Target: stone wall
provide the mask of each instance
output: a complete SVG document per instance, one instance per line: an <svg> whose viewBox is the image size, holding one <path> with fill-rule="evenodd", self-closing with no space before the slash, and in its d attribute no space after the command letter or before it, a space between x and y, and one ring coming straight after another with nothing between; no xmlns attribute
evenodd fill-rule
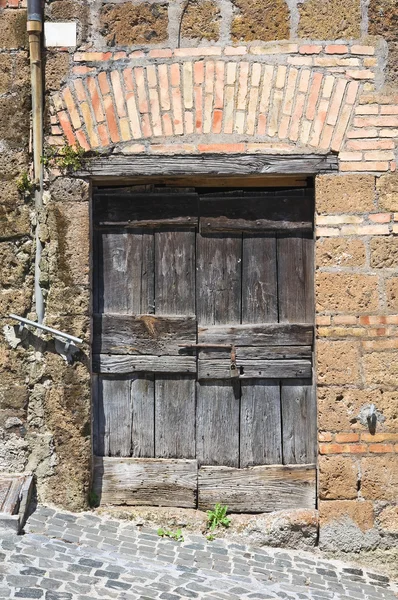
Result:
<svg viewBox="0 0 398 600"><path fill-rule="evenodd" d="M54 0L46 3L46 20L78 22L77 48L50 48L45 51L46 149L79 142L85 150L109 154L198 154L207 153L338 154L340 172L316 177L316 227L317 373L319 424L319 490L320 542L323 548L350 550L393 547L398 537L398 375L397 371L398 289L398 177L395 173L398 129L397 49L398 11L395 0L277 0L198 0L167 2ZM43 250L41 267L46 306L46 323L84 338L83 348L73 365L67 365L51 343L30 336L11 349L16 331L8 328L0 346L0 470L33 469L37 477L39 498L73 509L86 507L90 476L90 448L89 321L90 287L89 182L53 169L46 172L45 206L39 217ZM10 311L35 319L33 291L34 215L31 200L16 190L16 178L29 167L29 75L26 51L25 12L15 0L0 0L0 176L3 186L3 201L0 207L0 237L1 325L10 324L4 317ZM370 433L366 414L373 403L377 414L376 431Z"/></svg>

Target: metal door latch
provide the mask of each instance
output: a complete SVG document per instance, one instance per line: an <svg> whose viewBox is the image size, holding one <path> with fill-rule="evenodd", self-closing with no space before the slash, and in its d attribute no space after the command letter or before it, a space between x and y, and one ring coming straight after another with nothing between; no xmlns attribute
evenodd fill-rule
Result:
<svg viewBox="0 0 398 600"><path fill-rule="evenodd" d="M230 368L230 377L232 378L239 377L239 370L236 363L236 350L235 345L231 344L202 344L180 344L179 347L190 349L207 349L211 348L218 349L230 349L230 361L231 359Z"/></svg>

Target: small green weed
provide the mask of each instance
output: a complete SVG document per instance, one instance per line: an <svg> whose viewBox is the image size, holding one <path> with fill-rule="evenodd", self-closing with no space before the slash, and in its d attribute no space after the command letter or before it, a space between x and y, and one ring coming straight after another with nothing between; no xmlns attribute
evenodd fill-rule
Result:
<svg viewBox="0 0 398 600"><path fill-rule="evenodd" d="M209 541L213 541L217 538L212 534L208 534L206 537L207 540Z"/></svg>
<svg viewBox="0 0 398 600"><path fill-rule="evenodd" d="M22 172L16 183L18 191L25 194L30 194L33 190L33 184L29 177L28 173L26 171Z"/></svg>
<svg viewBox="0 0 398 600"><path fill-rule="evenodd" d="M217 527L222 526L228 528L231 522L231 518L226 516L228 508L228 506L224 506L218 503L214 506L214 510L207 510L208 520L207 524L210 531L214 531Z"/></svg>
<svg viewBox="0 0 398 600"><path fill-rule="evenodd" d="M46 166L55 166L64 171L72 171L74 172L82 168L84 161L84 156L85 152L84 148L77 143L75 146L66 145L56 151L55 149L50 147L41 159L42 164Z"/></svg>
<svg viewBox="0 0 398 600"><path fill-rule="evenodd" d="M169 531L171 530L166 530L162 528L157 529L157 534L161 537L167 537L174 540L178 542L183 542L184 540L181 529L179 529L175 532Z"/></svg>

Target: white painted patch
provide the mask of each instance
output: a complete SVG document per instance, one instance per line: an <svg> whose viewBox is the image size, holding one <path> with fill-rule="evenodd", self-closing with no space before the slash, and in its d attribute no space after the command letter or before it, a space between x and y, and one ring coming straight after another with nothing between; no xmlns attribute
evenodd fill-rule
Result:
<svg viewBox="0 0 398 600"><path fill-rule="evenodd" d="M45 47L72 47L76 46L77 35L76 22L67 22L63 23L55 22L44 22L44 37Z"/></svg>

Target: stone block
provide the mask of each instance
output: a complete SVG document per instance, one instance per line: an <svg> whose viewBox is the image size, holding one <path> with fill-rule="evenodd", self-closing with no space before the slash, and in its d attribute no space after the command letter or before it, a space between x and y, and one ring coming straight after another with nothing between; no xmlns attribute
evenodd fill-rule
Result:
<svg viewBox="0 0 398 600"><path fill-rule="evenodd" d="M9 242L0 242L0 287L19 286L24 282L30 268L32 245L30 242L20 244Z"/></svg>
<svg viewBox="0 0 398 600"><path fill-rule="evenodd" d="M84 203L66 202L64 203L53 203L49 209L49 217L48 221L51 239L56 240L58 245L57 256L57 272L53 274L67 287L75 285L83 285L89 283L89 248L90 244L89 229L89 213L88 204Z"/></svg>
<svg viewBox="0 0 398 600"><path fill-rule="evenodd" d="M80 2L73 0L54 0L48 7L47 17L57 21L78 20L79 22L86 21L87 17L87 2Z"/></svg>
<svg viewBox="0 0 398 600"><path fill-rule="evenodd" d="M371 175L321 175L316 178L316 189L315 193L316 209L318 213L326 214L343 213L358 213L374 210L375 206L375 177Z"/></svg>
<svg viewBox="0 0 398 600"><path fill-rule="evenodd" d="M157 3L151 4L147 2L134 5L128 2L121 4L107 4L102 8L100 16L101 22L101 32L109 45L123 46L127 46L139 44L151 44L166 41L168 36L168 13L167 4Z"/></svg>
<svg viewBox="0 0 398 600"><path fill-rule="evenodd" d="M28 145L29 138L30 118L30 96L25 89L17 95L7 96L0 98L0 139L7 144L8 148L25 147Z"/></svg>
<svg viewBox="0 0 398 600"><path fill-rule="evenodd" d="M394 268L398 267L398 237L373 237L370 241L370 248L371 252L370 263L372 268Z"/></svg>
<svg viewBox="0 0 398 600"><path fill-rule="evenodd" d="M263 41L284 40L290 38L290 12L287 3L283 0L233 0L233 4L238 10L237 16L233 19L231 27L231 36L233 41L251 41L256 40Z"/></svg>
<svg viewBox="0 0 398 600"><path fill-rule="evenodd" d="M374 527L374 516L373 503L369 501L353 500L336 500L334 501L321 501L319 507L319 515L320 527L324 526L333 521L345 521L348 516L363 532Z"/></svg>
<svg viewBox="0 0 398 600"><path fill-rule="evenodd" d="M54 53L46 52L45 71L45 85L46 91L59 90L61 86L61 81L65 78L69 71L70 57L69 53L63 52L58 52Z"/></svg>
<svg viewBox="0 0 398 600"><path fill-rule="evenodd" d="M380 210L391 211L398 211L398 175L394 173L390 174L383 175L376 179L376 188L378 195L378 203Z"/></svg>
<svg viewBox="0 0 398 600"><path fill-rule="evenodd" d="M0 181L2 181L2 197L4 192L3 189L4 181L10 181L18 177L23 171L27 171L29 163L27 154L23 151L3 150L5 151L0 152ZM18 197L18 192L14 181L13 188L13 198L11 205L15 205L15 201Z"/></svg>
<svg viewBox="0 0 398 600"><path fill-rule="evenodd" d="M0 204L0 238L5 238L29 236L31 232L31 228L29 210L29 206L16 206L14 210L10 209L8 206ZM3 184L1 184L3 189Z"/></svg>
<svg viewBox="0 0 398 600"><path fill-rule="evenodd" d="M398 85L398 42L388 42L388 53L386 75L386 85L395 88L395 90Z"/></svg>
<svg viewBox="0 0 398 600"><path fill-rule="evenodd" d="M356 384L360 382L359 362L360 358L359 343L355 341L330 341L318 340L317 345L317 359L316 370L319 384L339 385L340 384Z"/></svg>
<svg viewBox="0 0 398 600"><path fill-rule="evenodd" d="M51 194L51 199L56 202L60 202L64 203L69 202L88 202L89 198L89 186L87 182L80 179L64 177L59 177L52 183L50 192Z"/></svg>
<svg viewBox="0 0 398 600"><path fill-rule="evenodd" d="M365 354L362 359L362 363L365 380L368 385L375 385L398 386L398 351L381 351Z"/></svg>
<svg viewBox="0 0 398 600"><path fill-rule="evenodd" d="M319 387L317 395L318 403L318 426L321 431L349 431L368 430L367 425L362 425L358 419L361 409L373 403L376 407L377 411L382 414L385 420L377 424L377 431L391 431L398 430L398 391L391 391L375 389L362 389L335 387Z"/></svg>
<svg viewBox="0 0 398 600"><path fill-rule="evenodd" d="M369 34L382 36L387 41L393 41L398 42L398 6L396 0L370 0L368 9L369 23Z"/></svg>
<svg viewBox="0 0 398 600"><path fill-rule="evenodd" d="M12 83L12 74L14 62L14 57L10 54L0 54L0 94L4 94L10 91Z"/></svg>
<svg viewBox="0 0 398 600"><path fill-rule="evenodd" d="M316 267L339 267L364 266L366 261L366 250L364 242L358 239L336 238L327 238L316 242Z"/></svg>
<svg viewBox="0 0 398 600"><path fill-rule="evenodd" d="M216 3L212 0L194 0L188 3L181 22L181 34L183 38L201 40L216 41L219 39L220 29L220 10Z"/></svg>
<svg viewBox="0 0 398 600"><path fill-rule="evenodd" d="M1 15L0 40L0 46L3 50L25 48L27 47L26 16L26 10L17 10L16 9L3 11Z"/></svg>
<svg viewBox="0 0 398 600"><path fill-rule="evenodd" d="M363 497L367 500L382 500L395 502L397 500L398 478L398 454L392 455L384 455L363 457L361 461L361 473L362 477L361 492Z"/></svg>
<svg viewBox="0 0 398 600"><path fill-rule="evenodd" d="M88 287L79 286L65 287L61 285L52 285L49 291L46 303L48 313L61 316L70 315L86 315L89 313L90 295Z"/></svg>
<svg viewBox="0 0 398 600"><path fill-rule="evenodd" d="M377 521L381 529L390 533L398 534L398 505L387 506L387 507L383 509L377 517Z"/></svg>
<svg viewBox="0 0 398 600"><path fill-rule="evenodd" d="M389 311L394 312L398 312L398 277L393 277L386 279L385 283L386 293L386 300Z"/></svg>
<svg viewBox="0 0 398 600"><path fill-rule="evenodd" d="M357 499L358 489L358 464L351 457L333 456L319 456L319 495L322 500L353 499Z"/></svg>
<svg viewBox="0 0 398 600"><path fill-rule="evenodd" d="M321 2L317 0L308 0L298 4L299 8L299 14L298 37L319 40L349 39L351 38L358 39L361 34L361 13L360 0L325 0Z"/></svg>
<svg viewBox="0 0 398 600"><path fill-rule="evenodd" d="M378 277L365 275L346 273L336 273L316 272L316 306L318 312L333 311L356 314L373 312L378 310Z"/></svg>

